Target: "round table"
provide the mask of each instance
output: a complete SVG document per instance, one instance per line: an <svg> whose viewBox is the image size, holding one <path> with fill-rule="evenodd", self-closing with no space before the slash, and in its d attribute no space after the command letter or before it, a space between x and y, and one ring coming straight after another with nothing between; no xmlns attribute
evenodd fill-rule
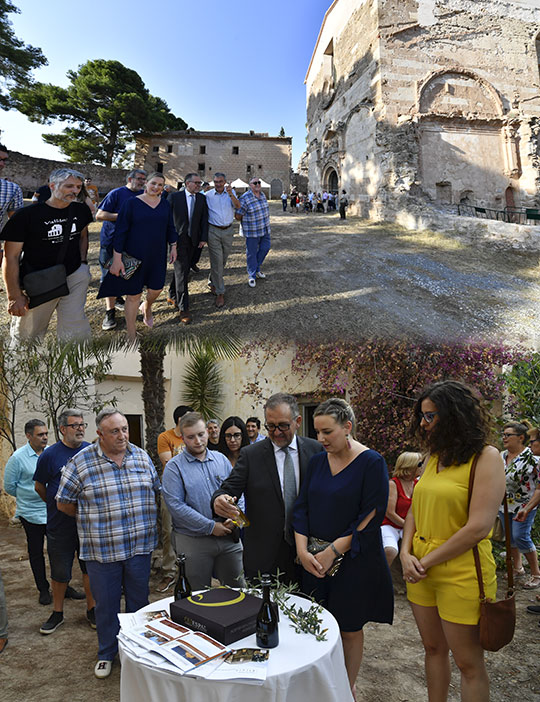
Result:
<svg viewBox="0 0 540 702"><path fill-rule="evenodd" d="M342 645L337 622L328 611L322 610L322 629L327 628L326 641L319 642L310 634L296 634L285 616L280 612L280 645L271 650L266 681L261 685L232 681L212 681L173 674L147 665L134 659L119 641L119 651L122 664L120 698L122 702L233 702L329 702L349 702L353 700L345 668ZM162 609L167 611L174 598L170 597L150 604L141 611ZM233 648L256 647L255 633L230 645ZM305 607L306 599L291 595L292 602Z"/></svg>

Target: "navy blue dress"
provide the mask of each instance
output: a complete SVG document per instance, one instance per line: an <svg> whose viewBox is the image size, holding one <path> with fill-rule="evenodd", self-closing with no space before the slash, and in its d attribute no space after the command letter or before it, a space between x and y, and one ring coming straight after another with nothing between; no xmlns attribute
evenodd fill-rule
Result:
<svg viewBox="0 0 540 702"><path fill-rule="evenodd" d="M337 573L333 577L317 578L303 569L302 591L311 595L334 615L342 631L358 631L369 621L391 624L393 619L393 586L382 544L380 527L386 511L388 496L388 472L383 456L372 450L365 450L334 477L331 472L326 452L317 454L310 459L306 478L303 482L294 509L293 527L297 533L330 541L352 534L351 550L346 553ZM357 531L357 526L375 508L376 514L362 531Z"/></svg>
<svg viewBox="0 0 540 702"><path fill-rule="evenodd" d="M138 197L132 197L123 204L117 217L113 240L114 251L127 253L143 261L130 279L126 280L119 276L115 276L108 272L101 284L97 298L125 295L135 295L141 293L144 287L159 291L164 287L167 262L167 242L171 244L177 242L178 237L172 220L172 211L168 202L162 198L154 209Z"/></svg>

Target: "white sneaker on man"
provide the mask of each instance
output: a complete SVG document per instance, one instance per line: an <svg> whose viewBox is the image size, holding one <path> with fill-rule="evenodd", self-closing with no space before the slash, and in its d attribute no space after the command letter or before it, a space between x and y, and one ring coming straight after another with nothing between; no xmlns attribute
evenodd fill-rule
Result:
<svg viewBox="0 0 540 702"><path fill-rule="evenodd" d="M111 675L112 667L112 661L101 660L97 662L94 671L96 678L105 678Z"/></svg>
<svg viewBox="0 0 540 702"><path fill-rule="evenodd" d="M263 279L267 278L266 277L266 275L261 271L260 271L256 273L256 278Z"/></svg>
<svg viewBox="0 0 540 702"><path fill-rule="evenodd" d="M253 278L249 278L248 283L249 286L253 288L256 286L256 280Z"/></svg>

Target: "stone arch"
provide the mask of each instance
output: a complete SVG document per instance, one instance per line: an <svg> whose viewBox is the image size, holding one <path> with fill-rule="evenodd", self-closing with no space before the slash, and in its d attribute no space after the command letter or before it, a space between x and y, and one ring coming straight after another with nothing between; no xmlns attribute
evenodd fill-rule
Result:
<svg viewBox="0 0 540 702"><path fill-rule="evenodd" d="M278 178L271 179L270 188L270 199L279 199L283 191L283 184L282 180Z"/></svg>
<svg viewBox="0 0 540 702"><path fill-rule="evenodd" d="M339 189L339 169L334 164L330 164L326 166L323 174L322 185L323 189L330 192L337 192Z"/></svg>
<svg viewBox="0 0 540 702"><path fill-rule="evenodd" d="M486 80L474 72L466 69L456 67L433 72L418 86L417 105L416 113L420 116L425 115L451 117L463 117L469 115L485 119L502 118L504 111L502 100L496 89Z"/></svg>

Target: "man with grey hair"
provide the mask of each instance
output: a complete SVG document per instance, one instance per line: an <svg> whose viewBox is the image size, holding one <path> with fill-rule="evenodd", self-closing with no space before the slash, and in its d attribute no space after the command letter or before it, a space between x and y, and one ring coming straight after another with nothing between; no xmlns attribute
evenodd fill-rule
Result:
<svg viewBox="0 0 540 702"><path fill-rule="evenodd" d="M120 611L121 597L125 596L126 612L133 612L148 604L151 554L157 544L157 500L160 490L159 478L150 458L146 452L130 442L127 418L116 409L108 408L99 413L96 419L98 440L76 455L65 467L56 497L58 510L76 518L81 548L81 558L85 559L96 602L95 609L98 640L98 661L94 670L96 677L103 678L110 676L113 661L118 651L117 637L119 626L117 615Z"/></svg>
<svg viewBox="0 0 540 702"><path fill-rule="evenodd" d="M214 175L214 188L205 193L209 213L208 246L210 261L210 269L209 285L212 292L216 297L215 304L220 309L225 303L225 297L224 270L233 245L233 225L235 217L235 210L242 206L230 184L226 182L226 175L217 171Z"/></svg>
<svg viewBox="0 0 540 702"><path fill-rule="evenodd" d="M57 312L57 336L61 339L83 339L91 337L90 327L84 309L90 276L87 260L88 240L88 224L94 220L88 205L77 201L84 179L84 174L69 168L61 168L52 172L49 181L51 196L46 202L33 204L16 212L3 229L2 237L6 241L3 272L8 301L8 313L12 316L11 333L13 342L41 337L46 333L53 311Z"/></svg>
<svg viewBox="0 0 540 702"><path fill-rule="evenodd" d="M113 240L116 220L121 207L128 200L141 194L146 181L146 171L139 169L134 169L127 174L125 185L110 191L98 206L95 220L103 222L100 237L100 253L99 258L101 269L101 281L105 277L107 270L104 265L113 257ZM110 330L116 327L115 309L123 309L124 303L123 298L106 297L106 314L102 324L102 330Z"/></svg>
<svg viewBox="0 0 540 702"><path fill-rule="evenodd" d="M199 192L203 181L197 173L188 173L185 178L185 189L170 194L168 200L173 212L174 225L178 234L177 258L174 264L174 276L169 291L168 301L179 309L181 324L189 324L192 320L190 309L188 289L189 273L194 252L205 245L208 239L208 208L205 196Z"/></svg>
<svg viewBox="0 0 540 702"><path fill-rule="evenodd" d="M53 600L53 611L50 617L40 628L40 634L51 635L64 623L63 604L66 597L74 599L84 599L85 595L76 591L69 585L75 553L80 553L75 518L58 511L55 498L63 470L70 459L89 444L84 441L86 424L81 411L75 408L67 408L58 416L58 425L61 439L40 454L33 477L35 490L47 506L47 548L50 564ZM82 572L87 604L87 618L91 627L95 628L94 605L85 564L83 560L79 559L79 565Z"/></svg>
<svg viewBox="0 0 540 702"><path fill-rule="evenodd" d="M313 439L296 436L302 422L295 396L284 393L277 393L269 398L264 407L265 422L268 438L243 448L232 471L212 497L212 507L216 514L227 519L234 519L238 513L235 504L244 494L246 514L251 523L244 533L244 570L248 578L254 578L260 573L276 574L278 569L286 581L298 583L300 574L294 563L296 553L292 528L292 508L302 482L306 476L309 459L315 454L323 450L321 444Z"/></svg>

